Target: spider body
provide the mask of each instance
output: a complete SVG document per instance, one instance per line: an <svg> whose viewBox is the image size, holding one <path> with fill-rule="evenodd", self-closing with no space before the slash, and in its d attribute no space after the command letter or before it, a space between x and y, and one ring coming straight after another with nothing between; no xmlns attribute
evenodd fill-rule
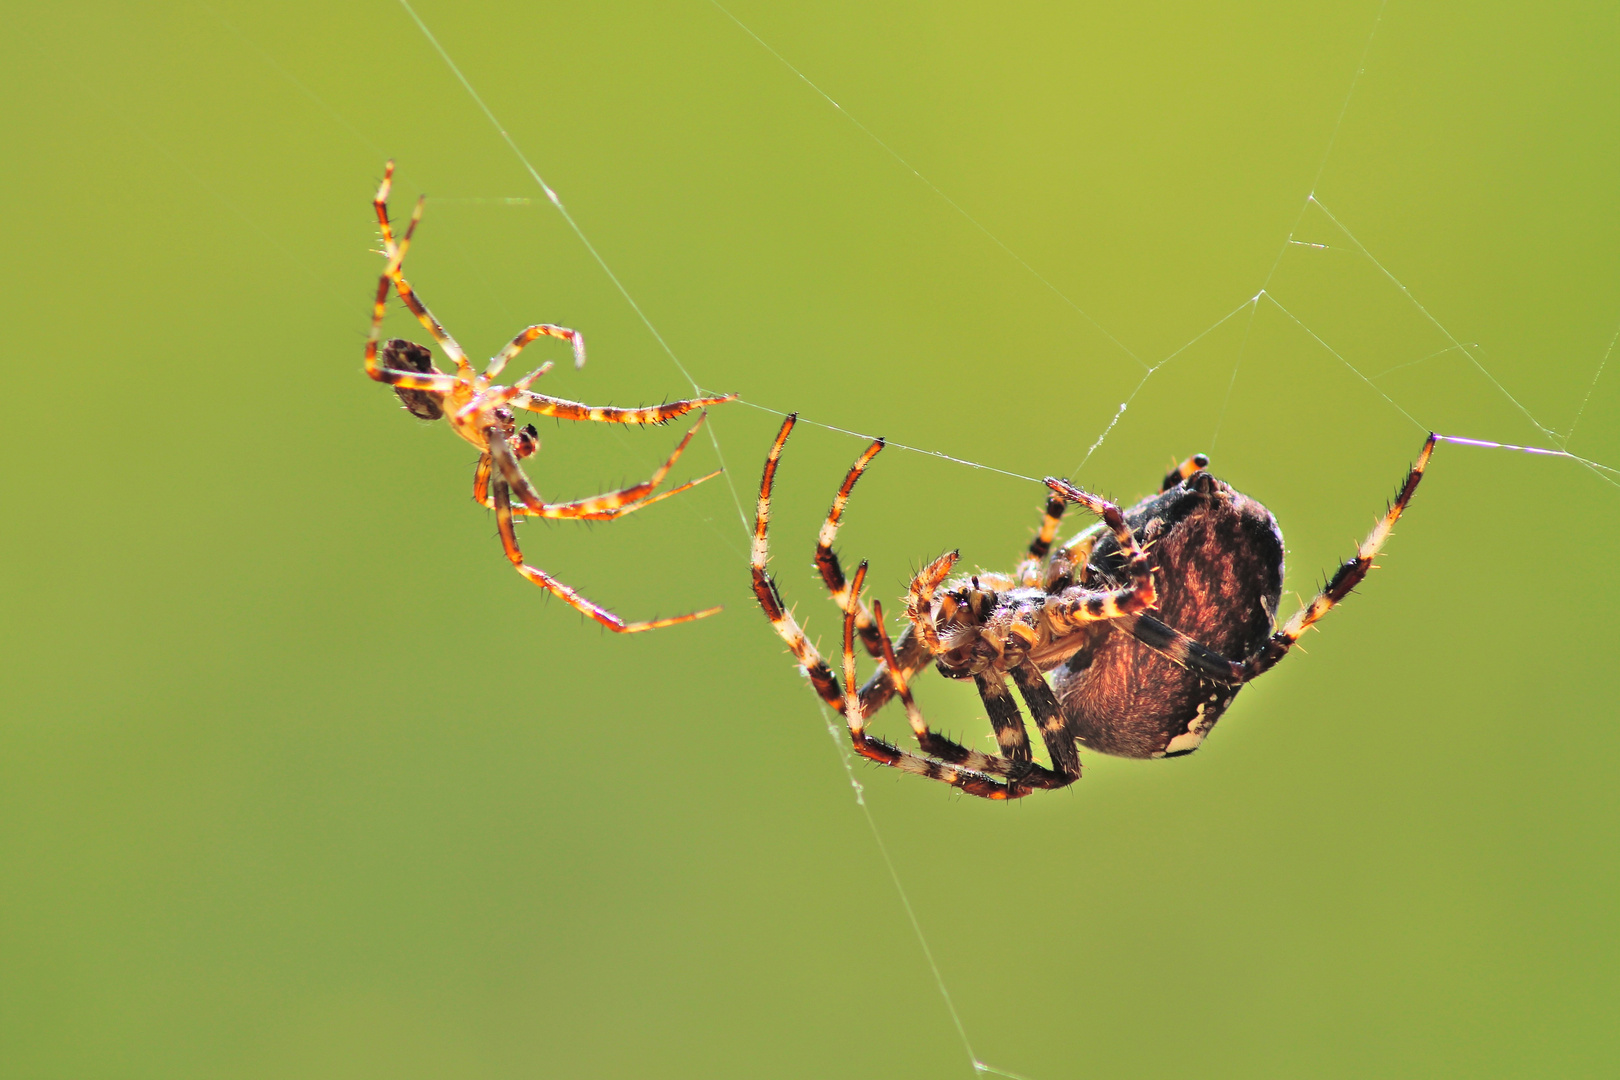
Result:
<svg viewBox="0 0 1620 1080"><path fill-rule="evenodd" d="M1274 517L1264 506L1201 470L1172 488L1126 512L1126 521L1153 559L1158 587L1157 620L1224 657L1247 657L1262 648L1273 631L1284 575L1284 542ZM1104 753L1128 757L1175 756L1193 752L1242 687L1212 680L1209 674L1177 663L1137 638L1143 622L1139 618L1135 630L1111 621L1086 626L1082 646L1054 670L1052 682L1061 707L1081 744ZM1124 561L1113 535L1104 535L1095 546L1085 567L1089 580L1111 580L1120 573Z"/></svg>
<svg viewBox="0 0 1620 1080"><path fill-rule="evenodd" d="M614 491L567 502L546 502L518 463L539 451L538 433L532 423L518 429L514 408L562 419L656 426L694 410L736 399L736 394L697 398L642 408L592 406L533 392L530 387L553 366L549 362L505 387L493 381L525 347L543 335L566 340L572 346L576 369L585 363L584 339L575 329L540 323L523 329L478 373L463 350L432 314L402 273L402 265L424 207L420 199L405 234L396 242L386 207L394 166L391 160L373 202L387 261L378 283L365 353L366 374L393 389L408 412L424 420L446 419L455 433L480 451L473 488L475 502L494 509L505 555L519 573L611 631L633 633L692 621L719 612L719 607L669 618L629 623L541 569L525 562L515 531L517 517L609 521L686 490L719 474L715 472L654 495L697 429L695 424L649 480ZM391 339L378 348L390 285L453 363L453 373L438 370L428 347L403 339Z"/></svg>
<svg viewBox="0 0 1620 1080"><path fill-rule="evenodd" d="M530 457L539 449L538 430L530 423L519 433L513 412L505 405L510 398L509 388L491 384L487 377L478 374L469 382L458 380L445 392L394 386L395 391L407 410L421 419L434 420L448 417L452 431L487 456L492 438L505 439L516 458ZM444 375L433 364L430 349L403 339L390 339L383 347L383 367L431 376Z"/></svg>
<svg viewBox="0 0 1620 1080"><path fill-rule="evenodd" d="M1071 784L1080 777L1079 748L1132 758L1176 757L1194 752L1246 682L1274 667L1304 632L1360 583L1416 489L1436 441L1430 437L1395 501L1352 559L1343 564L1312 602L1274 631L1284 572L1284 544L1276 520L1264 506L1206 472L1207 458L1195 455L1166 477L1160 492L1125 511L1058 478L1045 481L1053 493L1025 559L1012 574L980 573L950 577L958 553L941 556L915 576L907 593L905 631L891 642L877 601L868 609L861 599L866 563L847 582L831 547L855 483L884 444L876 441L849 470L820 533L815 563L844 616L843 685L799 629L765 568L770 496L777 462L795 418L788 417L773 447L762 482L752 565L755 595L823 700L845 716L856 752L874 761L930 777L984 798L1005 799ZM978 752L931 731L909 690L912 678L930 665L951 679L972 680L983 701L1001 753ZM869 735L867 719L896 695L902 699L920 754ZM1102 521L1052 550L1061 517L1069 503L1079 503ZM1034 719L1052 766L1033 761L1029 736L1009 679ZM855 639L880 661L876 674L855 690Z"/></svg>

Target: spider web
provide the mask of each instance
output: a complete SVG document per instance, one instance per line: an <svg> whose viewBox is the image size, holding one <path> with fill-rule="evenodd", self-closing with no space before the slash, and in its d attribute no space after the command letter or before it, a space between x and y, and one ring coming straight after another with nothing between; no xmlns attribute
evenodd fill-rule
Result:
<svg viewBox="0 0 1620 1080"><path fill-rule="evenodd" d="M808 75L717 0L707 0L720 14L922 185L1141 370L1139 376L1090 443L1070 475L1080 476L1160 374L1212 335L1240 324L1242 331L1208 447L1216 448L1256 327L1263 318L1300 335L1419 432L1434 432L1440 441L1455 446L1567 459L1609 487L1620 488L1620 468L1570 452L1569 447L1620 338L1620 326L1611 336L1563 431L1540 418L1486 366L1479 343L1462 341L1317 193L1383 24L1387 0L1377 10L1314 175L1293 223L1258 288L1205 328L1157 360L1144 359L873 130L845 108ZM1274 287L1280 269L1303 256L1324 260L1352 260L1359 272L1377 275L1440 347L1371 373L1352 359L1358 352L1331 331L1317 332L1318 316L1311 308L1312 277L1322 266L1292 266L1302 301ZM1378 380L1443 360L1461 361L1472 376L1481 379L1534 433L1540 444L1487 437L1490 433L1450 427L1442 402L1423 397L1419 389L1391 394ZM699 382L598 250L560 196L505 127L409 0L398 2L689 385L695 395L717 392ZM978 1056L864 793L838 717L821 704L821 712L873 841L974 1073L1025 1079L984 1061ZM1037 477L947 452L888 440L887 447L1033 483L1041 483ZM725 479L746 541L753 526L730 470ZM799 423L866 440L873 437L823 420L799 416ZM771 403L739 399L743 405L778 416L788 415ZM717 456L724 463L720 441L712 425L705 429Z"/></svg>
<svg viewBox="0 0 1620 1080"><path fill-rule="evenodd" d="M1379 37L1385 6L1375 15L1312 180L1264 278L1233 294L1231 309L1177 347L1153 359L1134 351L936 183L721 3L708 0L724 18L860 132L1036 282L1096 330L1137 373L1098 427L1071 475L1082 476L1120 428L1152 406L1152 396L1198 347L1223 334L1236 336L1233 358L1207 448L1214 450L1254 357L1254 335L1266 332L1292 332L1310 344L1322 361L1342 367L1348 384L1381 400L1386 408L1412 426L1414 447L1421 432L1435 430L1450 445L1564 459L1608 487L1620 487L1620 469L1568 449L1603 379L1620 337L1620 327L1609 338L1561 428L1548 421L1491 368L1482 347L1455 334L1404 281L1402 269L1381 257L1361 236L1358 226L1317 193ZM1420 345L1411 356L1375 371L1360 362L1356 328L1338 325L1323 286L1348 274L1375 277L1398 302L1388 320L1404 320L1403 335ZM679 356L595 246L558 193L486 103L470 79L407 0L399 4L431 44L548 201L569 226L695 393L710 391ZM821 710L875 844L974 1072L1017 1077L979 1059L858 779L837 716ZM1447 408L1446 389L1462 376L1483 380L1502 403L1501 429L1478 429ZM1039 477L949 452L890 440L889 448L1037 484ZM232 26L270 65L381 158L384 152ZM747 504L728 469L726 478L744 539L752 532ZM871 437L823 419L800 416L800 423L863 439ZM744 401L745 405L777 416L786 414L774 402ZM725 459L713 425L704 428L718 458ZM1425 383L1420 376L1448 364L1443 375ZM1511 421L1526 426L1528 435L1512 434ZM526 198L490 200L514 206Z"/></svg>

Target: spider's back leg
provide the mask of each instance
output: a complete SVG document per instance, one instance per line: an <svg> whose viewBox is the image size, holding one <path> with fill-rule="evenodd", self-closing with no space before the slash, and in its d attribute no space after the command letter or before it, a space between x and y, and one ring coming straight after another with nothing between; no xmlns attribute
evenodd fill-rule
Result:
<svg viewBox="0 0 1620 1080"><path fill-rule="evenodd" d="M1435 447L1437 436L1431 432L1392 504L1359 547L1356 556L1342 564L1313 600L1293 616L1244 666L1246 678L1251 679L1268 670L1284 657L1301 635L1348 595L1365 577L1372 567L1372 562L1390 535L1394 526L1413 497Z"/></svg>

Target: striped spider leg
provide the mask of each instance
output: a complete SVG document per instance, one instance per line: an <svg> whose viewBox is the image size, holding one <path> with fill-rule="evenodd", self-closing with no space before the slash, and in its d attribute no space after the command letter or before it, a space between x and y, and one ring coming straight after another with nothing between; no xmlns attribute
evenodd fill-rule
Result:
<svg viewBox="0 0 1620 1080"><path fill-rule="evenodd" d="M553 367L549 361L506 387L493 382L527 345L545 335L570 343L577 368L585 362L584 342L578 331L548 323L527 326L492 358L481 374L475 372L464 350L436 318L403 274L403 263L422 215L424 202L419 199L404 234L396 238L386 207L395 163L389 162L373 203L382 237L385 265L378 282L365 352L365 368L370 377L391 386L411 414L427 420L447 419L452 430L481 452L474 476L474 499L495 510L504 551L520 574L615 633L632 633L693 621L720 611L717 607L666 619L630 623L524 560L516 539L515 517L610 521L682 492L717 475L718 471L655 494L703 421L703 414L648 481L583 499L547 503L521 467L520 460L535 455L541 446L533 424L518 429L514 407L564 419L642 425L666 423L687 413L736 399L734 394L689 399L641 408L590 406L533 392L530 387ZM454 364L454 375L437 370L428 347L399 338L379 344L390 286Z"/></svg>
<svg viewBox="0 0 1620 1080"><path fill-rule="evenodd" d="M880 602L862 600L867 563L847 579L832 548L856 483L885 445L880 439L865 450L844 477L818 536L814 564L843 617L842 670L836 674L805 636L768 572L768 526L776 469L796 418L788 416L772 445L761 481L751 562L754 595L824 703L844 716L855 752L872 761L934 779L986 799L1012 799L1074 783L1081 775L1079 748L1135 758L1177 757L1195 751L1245 683L1273 667L1294 643L1364 579L1417 488L1434 448L1431 435L1392 504L1357 550L1307 606L1282 624L1275 619L1283 578L1284 546L1275 519L1265 507L1209 473L1207 456L1193 455L1170 472L1156 493L1127 510L1058 478L1046 479L1049 495L1038 527L1014 573L959 573L957 552L944 554L914 576L906 593L903 635L891 641ZM931 731L912 692L913 679L930 664L949 679L972 680L988 713L1000 753L981 753ZM895 696L903 705L918 750L907 750L870 733L872 716ZM1056 541L1064 510L1074 502L1100 520L1064 544ZM878 661L876 674L857 688L857 641ZM1051 765L1036 762L1020 701L1040 735Z"/></svg>
<svg viewBox="0 0 1620 1080"><path fill-rule="evenodd" d="M1078 759L1070 763L1053 754L1062 771L1048 769L1031 760L1026 748L1021 756L992 755L973 750L930 730L910 693L909 680L939 648L931 620L914 617L908 640L923 643L920 658L914 645L902 663L882 621L880 603L867 615L882 663L880 674L867 684L874 692L857 691L854 644L865 608L860 599L868 564L861 562L852 581L846 583L830 548L854 482L883 445L880 440L867 449L841 487L817 544L817 565L844 614L843 685L786 608L777 585L767 571L770 502L780 455L797 417L790 414L783 423L766 462L757 507L751 567L754 592L772 626L788 646L822 701L845 717L854 751L869 760L944 782L974 796L998 800L1022 797L1036 790L1066 786L1079 777ZM901 698L921 754L900 748L867 732L867 719L895 693ZM930 609L934 593L957 561L954 551L932 562L913 579L907 597L908 614ZM1052 718L1061 715L1049 688L1041 681L1043 694L1016 680L1043 732L1053 728ZM1021 716L1004 682L985 680L980 684L987 708L998 719Z"/></svg>

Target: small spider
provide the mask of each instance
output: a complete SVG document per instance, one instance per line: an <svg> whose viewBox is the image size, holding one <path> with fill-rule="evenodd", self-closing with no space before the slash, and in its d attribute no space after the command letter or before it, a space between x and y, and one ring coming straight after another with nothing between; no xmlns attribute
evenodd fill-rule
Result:
<svg viewBox="0 0 1620 1080"><path fill-rule="evenodd" d="M870 760L935 779L986 799L1011 799L1070 785L1082 775L1077 743L1098 752L1133 758L1177 757L1194 752L1246 682L1271 669L1303 634L1361 581L1417 488L1436 441L1431 434L1388 512L1313 600L1273 632L1284 573L1284 546L1276 521L1265 507L1207 473L1208 458L1197 454L1166 476L1159 492L1126 511L1063 480L1049 478L1044 518L1023 562L1010 574L982 573L946 580L959 556L954 550L933 561L912 579L906 598L907 629L891 643L877 600L868 608L860 599L867 563L847 582L832 547L852 489L885 442L876 440L849 469L820 532L814 563L843 614L843 686L788 612L767 569L769 503L778 461L796 418L790 414L781 428L764 467L751 561L754 595L824 702L845 716L855 751ZM910 680L931 662L945 677L975 681L1001 752L982 754L930 730L909 689ZM867 720L896 694L903 703L920 755L867 734ZM1054 551L1053 542L1067 503L1079 504L1102 520ZM1051 761L1050 769L1033 761L1024 719L1005 681L1009 675L1033 715ZM879 663L873 676L856 690L855 637Z"/></svg>
<svg viewBox="0 0 1620 1080"><path fill-rule="evenodd" d="M477 375L463 351L404 278L401 267L424 207L419 199L406 232L396 245L386 208L395 163L389 162L374 202L387 262L377 288L364 363L369 377L392 386L408 411L425 420L447 418L453 431L481 451L475 474L474 500L495 510L505 553L520 574L615 633L633 633L693 621L719 612L719 606L676 617L629 623L538 568L525 564L515 533L513 515L559 519L612 520L682 492L718 474L714 473L653 495L702 422L703 415L649 480L623 489L569 502L545 503L518 463L539 451L538 430L531 424L518 430L511 406L548 416L612 423L662 424L693 410L735 399L736 394L679 401L647 408L595 407L531 392L530 386L554 366L549 362L506 387L491 382L526 346L540 336L558 337L572 344L576 369L585 363L584 339L576 330L548 324L532 325L520 333ZM455 365L455 375L436 370L429 348L403 339L387 340L378 359L379 338L390 284Z"/></svg>

